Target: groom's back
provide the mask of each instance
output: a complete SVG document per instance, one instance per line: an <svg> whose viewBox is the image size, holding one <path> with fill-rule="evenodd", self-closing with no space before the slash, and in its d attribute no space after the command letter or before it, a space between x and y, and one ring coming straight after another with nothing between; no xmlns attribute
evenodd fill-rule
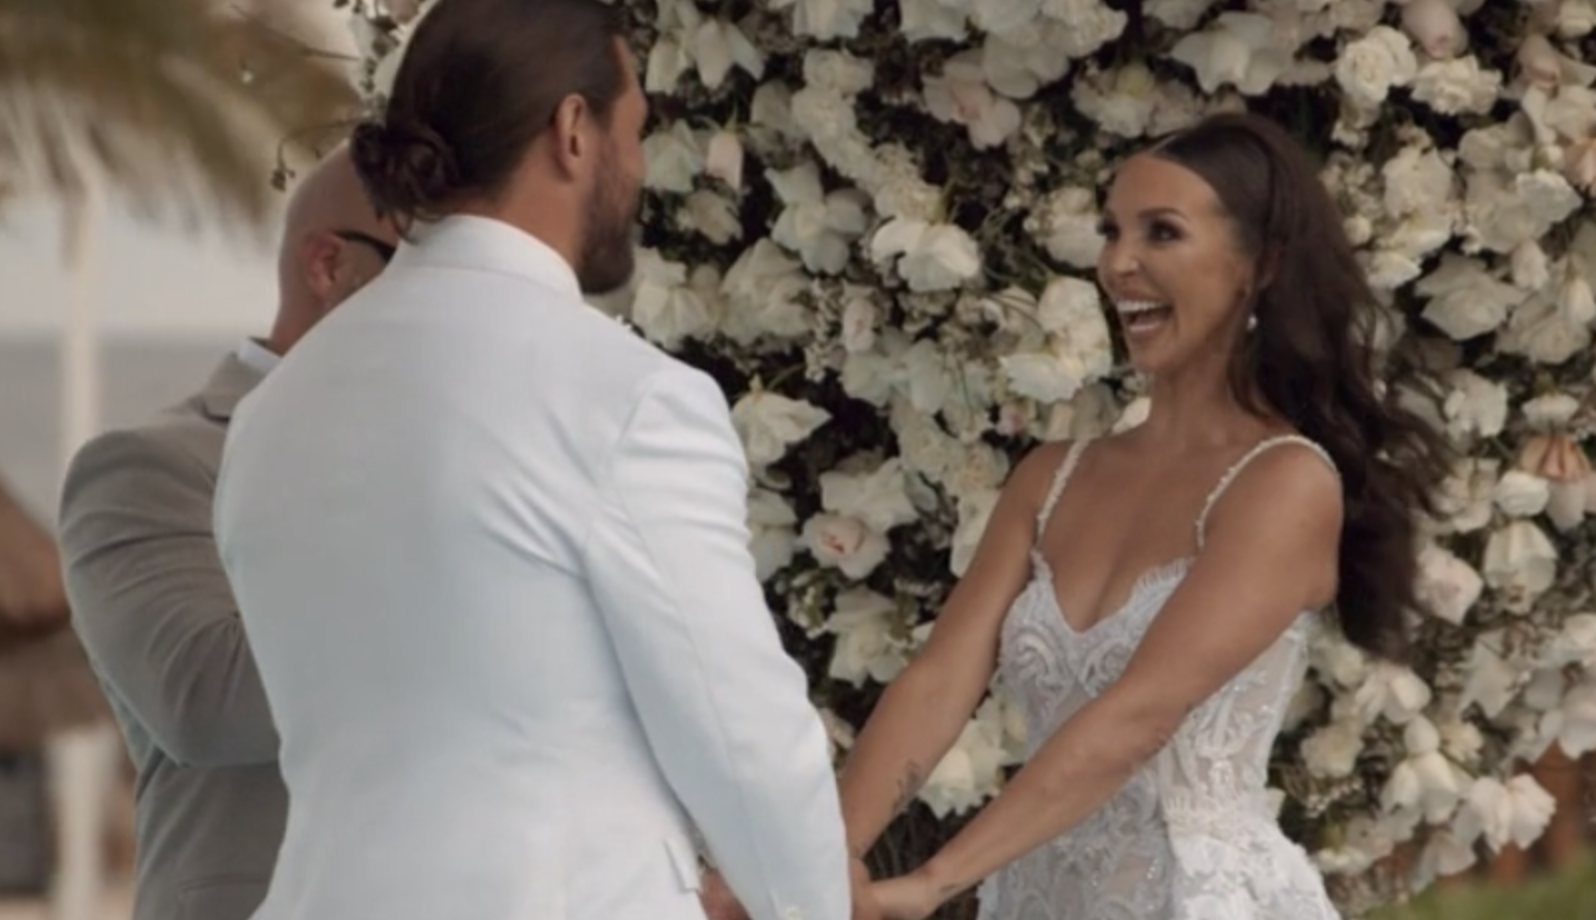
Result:
<svg viewBox="0 0 1596 920"><path fill-rule="evenodd" d="M471 241L472 221L438 228L438 247L404 250L386 274L301 343L244 406L231 431L217 498L217 534L283 741L281 763L292 801L287 839L263 917L559 916L567 862L614 857L618 840L639 839L639 872L664 867L658 848L685 850L684 821L651 756L584 574L583 546L607 452L619 438L641 382L671 362L618 325L529 273L511 274L451 263L447 240ZM406 901L385 912L369 895L385 889ZM448 880L447 904L415 903L441 893L428 879Z"/></svg>

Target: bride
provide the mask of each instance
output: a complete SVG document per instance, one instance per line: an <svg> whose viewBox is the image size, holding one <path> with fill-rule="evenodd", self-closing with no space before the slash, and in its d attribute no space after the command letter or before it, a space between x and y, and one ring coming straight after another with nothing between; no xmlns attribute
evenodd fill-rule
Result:
<svg viewBox="0 0 1596 920"><path fill-rule="evenodd" d="M1112 302L1133 366L1152 380L1150 415L1135 429L1099 440L1040 446L1017 465L971 565L941 612L926 648L885 693L854 747L841 782L851 852L860 860L955 740L996 673L1027 719L1028 760L1006 788L925 864L908 875L875 882L871 889L888 919L918 920L978 882L982 918L993 920L1331 920L1337 915L1309 858L1280 832L1266 793L1268 759L1285 710L1305 673L1304 650L1316 611L1334 604L1345 637L1377 656L1402 655L1406 611L1414 607L1415 521L1448 468L1443 443L1423 422L1379 397L1367 335L1376 306L1331 200L1300 147L1277 126L1256 116L1226 114L1166 138L1121 165L1104 205L1099 280Z"/></svg>

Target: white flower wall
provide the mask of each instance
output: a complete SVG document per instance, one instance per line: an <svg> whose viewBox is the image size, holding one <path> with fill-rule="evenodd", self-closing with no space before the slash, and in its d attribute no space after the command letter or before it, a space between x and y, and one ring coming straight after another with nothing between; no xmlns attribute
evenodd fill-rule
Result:
<svg viewBox="0 0 1596 920"><path fill-rule="evenodd" d="M1596 0L1250 0L898 0L643 0L629 3L653 114L640 275L622 307L640 333L714 374L724 385L750 458L753 552L794 651L806 662L839 748L845 748L878 692L922 643L940 600L969 559L1013 459L1030 444L1133 425L1146 407L1117 361L1093 276L1097 193L1117 157L1212 110L1249 107L1280 120L1315 148L1374 284L1388 303L1391 386L1438 382L1440 405L1413 398L1466 456L1446 486L1448 516L1432 523L1423 552L1419 652L1411 669L1372 661L1325 631L1273 765L1283 824L1314 856L1351 913L1470 866L1482 852L1538 838L1554 803L1520 768L1555 744L1574 756L1596 748L1596 613L1591 597L1596 484L1582 444L1596 433L1591 354L1596 308L1596 66ZM997 791L1019 748L1019 722L998 695L983 705L920 797L945 829ZM345 0L366 53L358 78L376 100L419 4Z"/></svg>

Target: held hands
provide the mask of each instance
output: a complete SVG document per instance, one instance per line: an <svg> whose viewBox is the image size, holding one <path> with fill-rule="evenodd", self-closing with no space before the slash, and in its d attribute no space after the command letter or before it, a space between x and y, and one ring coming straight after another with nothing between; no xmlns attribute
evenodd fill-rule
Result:
<svg viewBox="0 0 1596 920"><path fill-rule="evenodd" d="M933 884L923 873L916 872L910 874L876 882L871 885L870 893L879 908L881 920L924 920L937 910L942 900Z"/></svg>
<svg viewBox="0 0 1596 920"><path fill-rule="evenodd" d="M883 920L883 915L873 893L873 887L868 868L862 859L851 857L849 863L852 907L852 920Z"/></svg>

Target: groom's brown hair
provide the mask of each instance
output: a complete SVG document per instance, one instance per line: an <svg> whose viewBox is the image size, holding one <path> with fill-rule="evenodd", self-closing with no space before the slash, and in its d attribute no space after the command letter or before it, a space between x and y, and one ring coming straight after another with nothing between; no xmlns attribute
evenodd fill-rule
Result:
<svg viewBox="0 0 1596 920"><path fill-rule="evenodd" d="M451 204L467 198L495 196L508 183L530 146L549 126L560 101L575 93L599 119L608 121L614 101L628 88L627 71L619 52L627 21L622 7L597 0L436 0L417 26L398 69L382 116L357 126L351 140L351 154L366 189L381 215L394 217L400 226L440 217Z"/></svg>

